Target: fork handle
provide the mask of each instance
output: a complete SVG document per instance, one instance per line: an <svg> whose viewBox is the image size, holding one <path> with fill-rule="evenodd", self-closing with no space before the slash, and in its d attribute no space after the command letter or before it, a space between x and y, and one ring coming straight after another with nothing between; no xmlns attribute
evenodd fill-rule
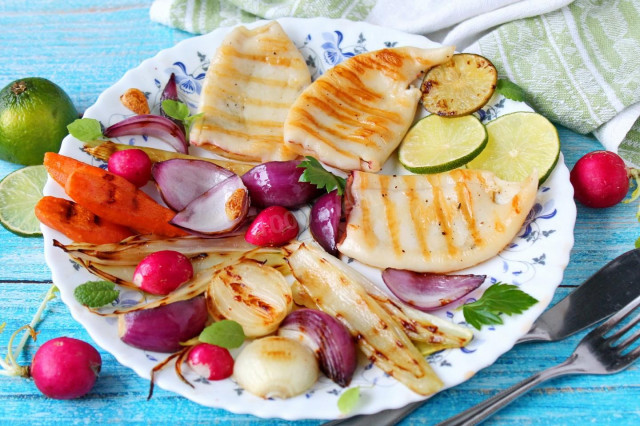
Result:
<svg viewBox="0 0 640 426"><path fill-rule="evenodd" d="M539 384L553 378L565 375L584 373L582 369L574 365L576 359L575 354L560 364L537 373L488 399L440 423L435 426L452 426L475 425L501 409Z"/></svg>

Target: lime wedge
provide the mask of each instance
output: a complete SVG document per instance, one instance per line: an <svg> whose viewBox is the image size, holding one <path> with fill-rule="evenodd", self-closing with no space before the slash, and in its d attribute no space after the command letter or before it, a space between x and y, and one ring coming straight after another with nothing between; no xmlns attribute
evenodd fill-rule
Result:
<svg viewBox="0 0 640 426"><path fill-rule="evenodd" d="M431 115L417 122L409 131L401 143L398 154L400 163L407 169L414 173L438 173L454 169L465 164L478 155L483 150L487 143L487 131L479 119L471 115L452 118L441 117L437 115Z"/></svg>
<svg viewBox="0 0 640 426"><path fill-rule="evenodd" d="M497 71L493 64L486 58L479 55L467 53L454 54L451 60L432 68L426 73L421 86L423 107L430 113L448 117L465 115L476 111L486 104L494 93L497 83Z"/></svg>
<svg viewBox="0 0 640 426"><path fill-rule="evenodd" d="M0 183L0 222L5 228L13 233L23 236L36 236L41 235L40 224L34 213L34 208L37 203L43 196L43 188L47 179L47 173L44 165L35 165L22 168L15 171L6 176Z"/></svg>
<svg viewBox="0 0 640 426"><path fill-rule="evenodd" d="M560 142L556 128L549 120L539 114L531 112L517 112L502 116L486 124L489 140L485 149L473 160L466 164L468 168L487 170L492 172L502 179L509 181L523 181L536 169L538 173L540 184L546 180L558 161L560 150Z"/></svg>

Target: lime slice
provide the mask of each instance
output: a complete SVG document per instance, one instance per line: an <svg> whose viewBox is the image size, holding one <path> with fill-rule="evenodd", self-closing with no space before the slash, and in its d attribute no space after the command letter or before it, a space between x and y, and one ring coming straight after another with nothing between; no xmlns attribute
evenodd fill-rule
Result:
<svg viewBox="0 0 640 426"><path fill-rule="evenodd" d="M0 223L8 230L16 234L23 236L36 236L41 235L40 224L34 213L34 208L37 203L43 196L43 188L47 179L47 172L43 165L25 167L12 172L0 181Z"/></svg>
<svg viewBox="0 0 640 426"><path fill-rule="evenodd" d="M487 132L484 125L473 115L451 118L441 117L437 115L431 115L417 122L407 133L400 146L398 155L400 163L408 170L415 173L437 173L447 171L462 166L478 155L483 150L487 143Z"/></svg>
<svg viewBox="0 0 640 426"><path fill-rule="evenodd" d="M484 106L491 97L495 90L497 82L497 71L493 64L486 58L480 55L466 53L453 55L451 60L432 68L426 73L421 86L423 107L429 112L443 116L459 116L472 113Z"/></svg>
<svg viewBox="0 0 640 426"><path fill-rule="evenodd" d="M502 116L486 124L489 140L485 149L473 160L466 164L468 168L487 170L492 172L502 179L509 181L523 181L536 169L538 173L540 184L546 180L558 161L560 150L560 142L556 128L549 120L539 114L531 112L517 112Z"/></svg>

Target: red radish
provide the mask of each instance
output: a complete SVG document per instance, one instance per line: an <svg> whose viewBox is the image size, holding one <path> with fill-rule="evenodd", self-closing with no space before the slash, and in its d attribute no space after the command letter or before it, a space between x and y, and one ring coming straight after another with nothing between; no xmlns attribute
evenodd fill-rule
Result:
<svg viewBox="0 0 640 426"><path fill-rule="evenodd" d="M209 380L220 380L225 379L231 376L233 372L234 361L229 351L225 348L219 346L206 343L199 343L190 350L187 360L188 365L199 375Z"/></svg>
<svg viewBox="0 0 640 426"><path fill-rule="evenodd" d="M190 261L186 256L179 252L171 250L158 251L146 256L137 266L134 272L133 283L148 293L159 295L167 295L184 283L190 280L193 276L193 267Z"/></svg>
<svg viewBox="0 0 640 426"><path fill-rule="evenodd" d="M575 191L574 196L579 202L588 207L601 208L613 206L624 199L629 189L629 179L627 169L622 158L613 152L605 151L594 151L585 155L576 162L570 174L570 179Z"/></svg>
<svg viewBox="0 0 640 426"><path fill-rule="evenodd" d="M293 213L281 206L272 206L263 210L258 214L245 233L245 240L250 243L259 246L278 246L286 243L298 235L299 227L298 223Z"/></svg>
<svg viewBox="0 0 640 426"><path fill-rule="evenodd" d="M66 337L60 337L49 340L38 349L33 359L30 372L38 389L46 396L56 399L71 399L78 398L88 393L94 385L100 371L102 362L101 357L97 350L89 344L77 339Z"/></svg>
<svg viewBox="0 0 640 426"><path fill-rule="evenodd" d="M125 178L139 188L145 185L151 177L151 173L152 163L148 155L143 151L139 149L127 149L120 151L116 151L109 157L108 164L108 169L110 172Z"/></svg>

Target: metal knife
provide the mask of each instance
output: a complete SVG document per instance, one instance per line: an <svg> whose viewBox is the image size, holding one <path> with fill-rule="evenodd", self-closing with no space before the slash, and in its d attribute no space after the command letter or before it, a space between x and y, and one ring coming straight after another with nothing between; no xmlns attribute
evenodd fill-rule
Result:
<svg viewBox="0 0 640 426"><path fill-rule="evenodd" d="M540 316L534 323L528 333L519 339L516 343L530 342L534 341L543 342L549 342L561 340L589 327L607 318L620 309L629 301L640 295L640 248L626 252L607 264L585 281L578 288ZM344 419L340 419L325 423L326 426L370 426L371 424L389 426L396 424L422 405L426 401L418 401L401 408L388 410L370 415L360 415Z"/></svg>

